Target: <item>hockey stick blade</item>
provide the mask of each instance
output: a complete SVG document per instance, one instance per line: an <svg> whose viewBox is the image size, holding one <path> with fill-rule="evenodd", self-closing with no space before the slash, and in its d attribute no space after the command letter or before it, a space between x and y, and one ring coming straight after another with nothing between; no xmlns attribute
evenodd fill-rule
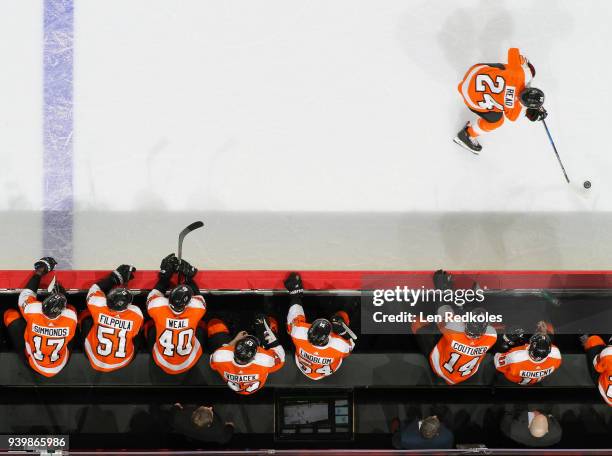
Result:
<svg viewBox="0 0 612 456"><path fill-rule="evenodd" d="M48 287L47 286L47 290L50 294L51 293L54 291L56 283L56 276L54 276L51 281Z"/></svg>
<svg viewBox="0 0 612 456"><path fill-rule="evenodd" d="M357 335L343 322L341 322L342 325L346 332L348 333L349 337L355 341L357 340Z"/></svg>
<svg viewBox="0 0 612 456"><path fill-rule="evenodd" d="M204 226L204 223L201 221L197 221L192 223L182 230L179 235L178 242L178 252L177 256L180 262L182 258L182 247L184 238L191 232Z"/></svg>

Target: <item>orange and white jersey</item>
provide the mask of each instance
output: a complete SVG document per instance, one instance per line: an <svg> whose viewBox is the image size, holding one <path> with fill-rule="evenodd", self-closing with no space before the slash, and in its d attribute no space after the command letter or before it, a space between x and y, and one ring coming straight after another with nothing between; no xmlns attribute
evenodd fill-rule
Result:
<svg viewBox="0 0 612 456"><path fill-rule="evenodd" d="M594 369L601 374L598 383L598 388L602 396L608 405L612 406L612 345L605 347L593 361Z"/></svg>
<svg viewBox="0 0 612 456"><path fill-rule="evenodd" d="M114 311L108 308L105 294L95 283L90 289L87 296L87 306L93 320L93 325L84 343L85 352L93 368L99 371L108 372L119 369L129 364L135 353L133 340L137 335L142 327L143 319L143 314L137 306L131 304L124 310L120 312Z"/></svg>
<svg viewBox="0 0 612 456"><path fill-rule="evenodd" d="M283 347L279 345L267 350L262 347L258 347L257 353L252 361L243 365L237 364L234 360L234 346L224 345L218 349L211 355L210 362L211 368L220 374L223 379L231 389L240 394L247 395L254 393L263 387L269 374L278 370L284 365L285 359L285 353Z"/></svg>
<svg viewBox="0 0 612 456"><path fill-rule="evenodd" d="M292 339L295 346L295 360L297 365L306 376L314 380L318 380L331 375L340 368L343 359L351 353L354 347L354 340L346 340L332 332L327 345L320 347L312 345L308 340L308 331L311 326L306 320L302 306L298 304L293 304L288 311L287 320L287 330Z"/></svg>
<svg viewBox="0 0 612 456"><path fill-rule="evenodd" d="M69 356L68 344L75 334L77 323L77 316L75 310L68 305L56 319L49 319L42 313L42 303L38 301L34 292L28 289L24 289L19 296L18 302L19 308L26 322L24 337L26 354L31 367L43 376L52 377L59 373L67 363Z"/></svg>
<svg viewBox="0 0 612 456"><path fill-rule="evenodd" d="M494 358L495 367L500 372L510 381L522 385L531 385L539 382L548 376L554 373L560 366L562 362L561 354L558 348L553 345L550 354L543 360L538 362L531 359L528 352L529 344L525 344L514 348L505 353L497 353Z"/></svg>
<svg viewBox="0 0 612 456"><path fill-rule="evenodd" d="M194 295L182 313L175 313L170 306L167 298L160 291L153 289L149 294L147 300L147 311L155 325L157 339L154 345L152 356L157 365L168 374L179 374L187 371L195 365L202 353L202 347L196 336L196 331L198 324L206 312L206 304L204 298L200 295Z"/></svg>
<svg viewBox="0 0 612 456"><path fill-rule="evenodd" d="M496 343L497 334L493 326L487 326L485 333L477 339L471 339L465 333L465 324L461 322L450 322L440 328L442 336L430 354L429 359L431 367L435 373L449 384L455 384L460 383L468 379L476 373L488 350Z"/></svg>
<svg viewBox="0 0 612 456"><path fill-rule="evenodd" d="M508 119L512 121L516 120L522 112L523 108L520 102L520 94L533 78L526 58L522 56L517 48L510 48L508 52L508 64L475 64L468 70L458 88L467 106L474 111L483 112L503 112Z"/></svg>

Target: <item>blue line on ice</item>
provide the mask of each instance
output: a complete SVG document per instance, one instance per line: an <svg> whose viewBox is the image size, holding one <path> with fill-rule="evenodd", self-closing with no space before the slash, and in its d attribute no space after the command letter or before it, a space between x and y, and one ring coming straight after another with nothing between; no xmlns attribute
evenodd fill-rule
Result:
<svg viewBox="0 0 612 456"><path fill-rule="evenodd" d="M43 193L43 254L55 257L62 269L71 269L73 259L73 86L73 0L44 0L44 44L43 53L44 75L44 115Z"/></svg>

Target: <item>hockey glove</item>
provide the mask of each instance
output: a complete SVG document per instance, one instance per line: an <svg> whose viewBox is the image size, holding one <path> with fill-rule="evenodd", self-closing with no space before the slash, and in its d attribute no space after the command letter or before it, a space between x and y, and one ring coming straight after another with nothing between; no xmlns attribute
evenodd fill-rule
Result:
<svg viewBox="0 0 612 456"><path fill-rule="evenodd" d="M347 333L344 321L339 315L333 315L330 320L332 324L332 328L333 332L342 337L346 338Z"/></svg>
<svg viewBox="0 0 612 456"><path fill-rule="evenodd" d="M125 284L134 277L134 273L137 269L133 266L124 264L116 268L112 273L113 279L116 285L120 285Z"/></svg>
<svg viewBox="0 0 612 456"><path fill-rule="evenodd" d="M435 271L433 276L434 288L438 290L447 290L452 289L453 285L452 278L451 274L441 269Z"/></svg>
<svg viewBox="0 0 612 456"><path fill-rule="evenodd" d="M523 344L525 341L525 333L524 329L518 326L510 326L502 337L502 349L504 352L509 350L514 347Z"/></svg>
<svg viewBox="0 0 612 456"><path fill-rule="evenodd" d="M160 279L166 280L168 281L177 270L179 265L179 261L175 254L171 253L162 260L160 266L160 270L159 275Z"/></svg>
<svg viewBox="0 0 612 456"><path fill-rule="evenodd" d="M51 257L44 257L35 262L34 267L35 270L43 275L49 272L53 271L57 263L55 259Z"/></svg>
<svg viewBox="0 0 612 456"><path fill-rule="evenodd" d="M285 287L289 292L290 295L302 294L304 290L303 291L303 286L302 281L300 275L296 272L291 272L287 278L284 282Z"/></svg>
<svg viewBox="0 0 612 456"><path fill-rule="evenodd" d="M264 315L258 315L255 320L255 331L258 339L264 341L263 345L265 349L269 349L274 347L280 345L280 344L276 336L268 324L267 319Z"/></svg>
<svg viewBox="0 0 612 456"><path fill-rule="evenodd" d="M533 78L534 76L535 78L536 72L534 65L530 62L527 63L527 64L529 68Z"/></svg>
<svg viewBox="0 0 612 456"><path fill-rule="evenodd" d="M526 111L526 116L529 120L533 122L543 120L547 117L547 111L543 108L545 107L541 107L539 108L528 108Z"/></svg>
<svg viewBox="0 0 612 456"><path fill-rule="evenodd" d="M180 264L178 266L178 272L181 274L189 281L197 274L198 270L198 269L193 266L185 260L181 260Z"/></svg>

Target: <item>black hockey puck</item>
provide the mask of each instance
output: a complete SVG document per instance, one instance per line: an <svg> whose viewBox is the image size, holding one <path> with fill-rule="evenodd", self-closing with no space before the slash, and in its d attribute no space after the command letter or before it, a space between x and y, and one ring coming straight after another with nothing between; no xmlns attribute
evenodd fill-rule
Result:
<svg viewBox="0 0 612 456"><path fill-rule="evenodd" d="M587 189L591 188L591 182L587 180L588 181L584 181L583 185L585 189Z"/></svg>

